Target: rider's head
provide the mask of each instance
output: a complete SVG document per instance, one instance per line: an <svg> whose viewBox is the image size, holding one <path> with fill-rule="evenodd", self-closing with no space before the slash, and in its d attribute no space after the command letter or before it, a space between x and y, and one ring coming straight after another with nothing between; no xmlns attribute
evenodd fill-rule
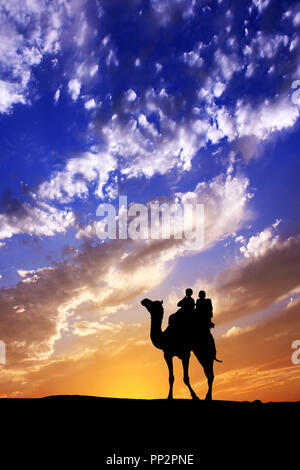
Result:
<svg viewBox="0 0 300 470"><path fill-rule="evenodd" d="M203 290L202 289L199 293L199 298L200 298L204 299L206 296L206 292Z"/></svg>
<svg viewBox="0 0 300 470"><path fill-rule="evenodd" d="M187 297L191 297L193 293L193 290L191 288L187 288L185 292Z"/></svg>

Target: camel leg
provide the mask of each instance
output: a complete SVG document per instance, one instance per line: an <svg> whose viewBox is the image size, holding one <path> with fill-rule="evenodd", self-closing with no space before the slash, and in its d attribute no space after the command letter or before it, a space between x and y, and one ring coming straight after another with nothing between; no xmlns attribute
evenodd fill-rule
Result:
<svg viewBox="0 0 300 470"><path fill-rule="evenodd" d="M203 365L204 371L208 381L208 391L205 398L207 400L212 400L212 389L213 385L214 377L213 367L214 359L210 360L206 360Z"/></svg>
<svg viewBox="0 0 300 470"><path fill-rule="evenodd" d="M206 375L208 383L208 391L206 395L205 400L212 400L212 389L213 385L214 377L213 367L214 359L202 359L197 351L193 351L196 357L202 366L204 370L205 375Z"/></svg>
<svg viewBox="0 0 300 470"><path fill-rule="evenodd" d="M187 386L190 392L192 399L197 400L199 399L195 392L191 386L190 384L189 373L188 374L189 369L189 365L190 353L187 354L182 357L182 362L184 375L183 380L184 382Z"/></svg>
<svg viewBox="0 0 300 470"><path fill-rule="evenodd" d="M169 373L169 390L168 399L173 399L173 385L174 381L173 366L173 359L172 355L165 353L164 352L164 357L168 367Z"/></svg>

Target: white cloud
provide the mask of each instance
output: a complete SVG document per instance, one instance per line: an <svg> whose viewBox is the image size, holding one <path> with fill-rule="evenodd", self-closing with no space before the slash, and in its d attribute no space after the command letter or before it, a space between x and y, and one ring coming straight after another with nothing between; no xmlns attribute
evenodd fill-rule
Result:
<svg viewBox="0 0 300 470"><path fill-rule="evenodd" d="M214 94L217 98L221 96L223 93L226 87L227 86L223 83L218 81L218 82L215 83L214 90Z"/></svg>
<svg viewBox="0 0 300 470"><path fill-rule="evenodd" d="M25 203L24 202L21 212L17 214L0 214L0 239L10 238L14 235L23 233L25 234L41 236L52 236L56 234L65 232L67 228L73 225L75 220L71 210L60 210L42 202L38 202L35 207Z"/></svg>
<svg viewBox="0 0 300 470"><path fill-rule="evenodd" d="M256 67L257 67L255 63L253 62L251 62L251 63L247 65L246 72L246 77L249 78L253 76L254 76L255 70L256 72Z"/></svg>
<svg viewBox="0 0 300 470"><path fill-rule="evenodd" d="M150 178L156 173L165 174L172 168L176 167L185 170L189 170L191 166L191 161L198 150L210 140L216 142L225 135L215 125L211 125L209 121L210 115L205 119L195 119L187 124L185 122L179 123L170 117L169 108L173 109L174 97L167 94L163 87L159 90L148 89L145 94L145 100L140 102L133 113L131 108L130 115L125 125L123 115L114 115L111 123L103 128L102 132L106 145L106 152L116 158L122 157L123 159L120 169L127 176L136 177L142 174ZM153 112L158 116L159 126L150 121L149 117ZM123 111L127 112L126 103Z"/></svg>
<svg viewBox="0 0 300 470"><path fill-rule="evenodd" d="M43 49L44 51L52 54L56 54L60 49L60 45L59 38L60 35L58 29L51 29L46 35Z"/></svg>
<svg viewBox="0 0 300 470"><path fill-rule="evenodd" d="M298 36L293 39L291 41L289 50L292 51L299 45L299 38ZM299 13L300 15L300 12Z"/></svg>
<svg viewBox="0 0 300 470"><path fill-rule="evenodd" d="M0 60L1 68L5 71L8 78L5 85L2 84L2 89L1 112L9 112L14 103L25 103L29 102L28 96L28 87L33 67L39 64L42 60L45 54L56 54L60 48L59 37L64 8L59 1L54 1L49 3L42 0L38 2L32 1L21 2L13 1L7 2L2 0L0 3L1 25L0 38ZM5 86L5 99L3 99L4 88ZM30 34L23 33L26 29Z"/></svg>
<svg viewBox="0 0 300 470"><path fill-rule="evenodd" d="M194 250L201 251L207 249L219 241L231 235L233 231L239 230L248 218L247 202L249 198L248 188L249 182L245 177L233 177L229 174L221 174L209 182L198 184L194 191L176 194L179 204L204 204L204 245L193 246ZM146 281L148 290L150 285L156 285L168 274L167 262L184 255L189 244L184 238L177 240L173 238L155 240L150 238L137 243L127 252L124 246L120 272L117 267L111 266L111 272L107 274L107 282L123 287L129 270L132 284L138 286ZM80 239L96 237L96 224L99 222L91 221L87 226L80 229L76 236ZM160 224L160 234L163 228Z"/></svg>
<svg viewBox="0 0 300 470"><path fill-rule="evenodd" d="M68 89L71 96L74 101L76 101L80 94L81 86L81 84L78 78L72 78L68 83Z"/></svg>
<svg viewBox="0 0 300 470"><path fill-rule="evenodd" d="M96 64L92 66L91 67L89 71L90 76L92 77L98 72L98 68L99 68L97 64Z"/></svg>
<svg viewBox="0 0 300 470"><path fill-rule="evenodd" d="M199 52L195 51L191 50L193 51L185 52L183 55L183 61L191 67L200 67L203 65L204 61L202 57L200 56Z"/></svg>
<svg viewBox="0 0 300 470"><path fill-rule="evenodd" d="M289 38L287 35L279 34L272 34L274 35L267 34L261 31L258 31L255 37L251 42L250 45L245 46L244 51L245 56L252 56L256 60L257 56L263 59L272 59L277 53L279 48L282 46L286 47L289 43Z"/></svg>
<svg viewBox="0 0 300 470"><path fill-rule="evenodd" d="M97 228L96 224L98 223L99 225L99 222L92 222L87 225L83 227L82 227L77 231L76 236L77 239L88 239L95 238L97 235L96 228ZM103 227L103 231L105 228L106 227Z"/></svg>
<svg viewBox="0 0 300 470"><path fill-rule="evenodd" d="M196 0L151 0L151 6L153 9L157 22L164 25L169 23L172 19L175 12L182 15L184 18L188 18L194 15L194 11L196 4Z"/></svg>
<svg viewBox="0 0 300 470"><path fill-rule="evenodd" d="M126 96L128 101L131 102L135 101L137 97L137 95L135 91L131 89L129 89L128 91L127 89Z"/></svg>
<svg viewBox="0 0 300 470"><path fill-rule="evenodd" d="M15 313L22 313L26 311L26 310L23 305L17 305L12 308L17 312Z"/></svg>
<svg viewBox="0 0 300 470"><path fill-rule="evenodd" d="M6 113L11 110L12 106L17 103L25 104L25 98L23 95L23 91L21 86L17 84L4 81L0 79L0 113Z"/></svg>
<svg viewBox="0 0 300 470"><path fill-rule="evenodd" d="M204 231L205 245L204 249L225 237L229 236L233 231L237 231L249 217L247 210L247 202L250 196L248 189L249 182L247 178L239 177L241 178L233 177L229 174L221 174L209 182L199 183L194 190L186 193L179 192L175 195L178 199L178 204L190 204L193 206L196 204L204 204ZM155 241L152 242L157 244L158 249L161 241L162 259L179 255L185 251L186 245L184 238L180 243L176 239ZM97 224L101 224L101 222L91 221L88 225L79 229L76 235L77 239L86 239L96 238L96 232ZM145 249L151 251L151 239L149 242L145 242ZM162 233L163 228L160 221L160 229L159 233ZM191 228L193 231L195 227L191 223ZM169 223L166 219L165 223ZM203 249L202 245L199 249Z"/></svg>
<svg viewBox="0 0 300 470"><path fill-rule="evenodd" d="M247 202L250 197L250 193L248 192L249 180L244 177L233 177L229 174L221 174L209 182L203 182L198 184L193 193L182 194L178 193L183 203L190 203L194 204L195 202L204 204L205 218L204 232L205 244L206 247L213 243L231 234L244 224L250 215L247 210Z"/></svg>
<svg viewBox="0 0 300 470"><path fill-rule="evenodd" d="M264 9L266 9L267 8L270 2L270 0L253 0L253 4L258 8L260 14Z"/></svg>
<svg viewBox="0 0 300 470"><path fill-rule="evenodd" d="M265 140L273 133L294 126L299 116L299 111L298 107L294 106L289 97L283 97L274 99L273 101L267 101L256 108L252 107L249 103L245 105L241 100L237 104L235 116L238 136L249 136L254 135L260 139Z"/></svg>
<svg viewBox="0 0 300 470"><path fill-rule="evenodd" d="M226 83L230 80L235 72L239 71L242 67L241 62L235 54L226 55L219 49L217 49L214 56L216 70L218 70L218 75L222 77Z"/></svg>
<svg viewBox="0 0 300 470"><path fill-rule="evenodd" d="M242 328L237 326L234 326L229 329L228 330L222 337L226 338L235 337L247 332L251 331L254 327L246 327Z"/></svg>
<svg viewBox="0 0 300 470"><path fill-rule="evenodd" d="M54 102L57 103L60 97L60 88L58 88L55 93L54 98Z"/></svg>
<svg viewBox="0 0 300 470"><path fill-rule="evenodd" d="M23 279L22 282L26 284L32 283L36 283L40 278L42 274L43 273L54 270L54 268L52 267L46 267L42 268L39 268L35 270L17 270L18 275Z"/></svg>
<svg viewBox="0 0 300 470"><path fill-rule="evenodd" d="M189 124L175 122L170 116L174 97L166 93L165 89L157 90L149 89L145 95L145 101L141 101L124 124L123 116L115 114L111 124L102 129L103 137L106 144L106 152L115 158L122 157L122 165L120 169L125 175L132 177L138 177L141 173L150 178L156 173L164 174L174 167L188 171L191 167L191 161L199 149L205 147L209 141L216 145L225 137L230 142L240 138L248 141L241 143L241 152L245 146L245 158L252 158L259 150L259 142L268 139L275 133L294 126L299 116L299 110L287 96L279 97L255 105L239 100L230 110L225 106L219 106L214 101L214 97L220 96L233 73L240 67L231 57L227 61L222 73L226 80L213 82L210 78L206 81L205 86L199 90L198 96L202 103L195 107L195 117L189 120ZM159 126L155 125L148 117L152 112L158 116ZM124 111L128 110L125 103ZM218 73L216 69L216 78Z"/></svg>
<svg viewBox="0 0 300 470"><path fill-rule="evenodd" d="M260 149L260 142L269 139L276 133L292 127L295 125L299 117L299 107L294 106L288 95L277 95L260 103L248 102L244 99L239 99L230 109L226 106L217 104L214 99L222 92L223 86L226 86L226 82L213 81L209 76L198 92L198 96L200 103L194 108L196 116L201 116L201 119L196 119L190 123L190 130L192 129L198 133L197 143L199 148L206 145L209 140L213 143L218 143L222 138L227 138L229 142L239 140L239 149L243 154L246 159L256 156ZM255 64L251 62L246 71L246 76L249 72L249 67L254 67L251 73L255 72ZM228 73L227 77L229 80L234 67ZM214 77L219 77L217 68L214 73Z"/></svg>
<svg viewBox="0 0 300 470"><path fill-rule="evenodd" d="M119 324L115 324L107 322L94 322L83 320L79 321L75 321L73 326L74 330L73 329L73 334L80 336L88 336L96 333L100 331L110 331L117 332L121 330L123 325Z"/></svg>
<svg viewBox="0 0 300 470"><path fill-rule="evenodd" d="M26 278L26 277L31 275L34 274L35 271L33 270L23 270L19 269L21 270L17 270L18 275L22 278Z"/></svg>
<svg viewBox="0 0 300 470"><path fill-rule="evenodd" d="M243 245L240 249L241 253L247 258L257 257L264 255L267 251L276 246L280 244L280 240L278 235L275 235L275 230L279 224L281 220L277 220L272 226L267 227L261 232L253 236L251 236L247 243L245 239L240 238L235 241L241 242Z"/></svg>
<svg viewBox="0 0 300 470"><path fill-rule="evenodd" d="M157 137L159 134L158 130L156 128L153 123L149 122L146 115L142 113L138 116L138 122L139 126L144 129L148 132L154 137Z"/></svg>
<svg viewBox="0 0 300 470"><path fill-rule="evenodd" d="M37 192L38 198L45 200L57 200L61 202L69 202L75 197L87 197L90 183L97 183L96 187L94 191L95 195L99 197L103 197L103 187L107 182L109 178L109 173L116 168L117 162L110 154L94 151L96 152L86 152L81 157L73 158L68 160L64 170L54 173L51 178L40 185Z"/></svg>
<svg viewBox="0 0 300 470"><path fill-rule="evenodd" d="M230 114L226 109L224 106L217 110L216 115L216 120L218 127L219 131L221 131L222 135L227 137L229 141L232 141L236 136L236 131L235 124L234 120Z"/></svg>
<svg viewBox="0 0 300 470"><path fill-rule="evenodd" d="M84 105L87 110L90 110L95 108L96 107L96 103L93 97L92 99L91 99L87 101L86 101Z"/></svg>
<svg viewBox="0 0 300 470"><path fill-rule="evenodd" d="M49 55L53 56L52 63L57 63L59 59L59 53L66 43L68 48L80 49L85 53L86 41L92 31L86 20L85 10L86 0L78 0L67 3L60 0L54 0L50 2L46 0L27 0L23 2L15 0L10 1L0 0L1 25L0 38L0 63L1 69L5 74L5 80L2 84L0 94L0 112L10 112L15 103L30 104L32 97L30 93L30 86L33 69L41 63L45 56ZM96 66L90 64L90 58L88 58L84 75L85 79L91 78L97 71ZM74 100L79 96L78 83L74 82L70 91ZM66 75L78 79L78 77L73 69L67 71ZM74 68L78 65L75 59Z"/></svg>
<svg viewBox="0 0 300 470"><path fill-rule="evenodd" d="M300 11L298 12L294 15L293 20L294 26L296 26L296 27L300 25Z"/></svg>
<svg viewBox="0 0 300 470"><path fill-rule="evenodd" d="M112 126L108 126L102 130L107 144L107 150L111 156L121 156L125 159L122 172L130 177L136 177L143 173L146 177L152 177L156 172L163 174L176 166L184 170L189 170L191 160L198 149L197 142L197 134L183 125L179 125L165 116L161 112L161 132L159 133L151 123L149 123L145 115L141 114L135 118L130 118L129 122L124 127L119 121L118 117L114 120Z"/></svg>
<svg viewBox="0 0 300 470"><path fill-rule="evenodd" d="M118 67L119 63L117 56L117 54L115 48L111 47L108 52L106 59L106 64L108 67L113 66Z"/></svg>

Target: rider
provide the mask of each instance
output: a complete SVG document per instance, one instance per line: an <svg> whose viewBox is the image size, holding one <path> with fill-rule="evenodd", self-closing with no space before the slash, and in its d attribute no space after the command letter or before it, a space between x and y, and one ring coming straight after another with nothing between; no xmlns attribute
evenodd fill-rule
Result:
<svg viewBox="0 0 300 470"><path fill-rule="evenodd" d="M193 291L191 288L187 288L185 292L186 294L186 296L178 302L177 306L182 308L186 313L190 313L194 311L195 305L195 301L192 297L193 293Z"/></svg>
<svg viewBox="0 0 300 470"><path fill-rule="evenodd" d="M199 296L196 302L196 307L197 321L200 322L201 328L211 330L209 329L214 328L215 324L211 320L213 316L213 309L211 299L207 298L206 297L206 293L203 289L199 292Z"/></svg>
<svg viewBox="0 0 300 470"><path fill-rule="evenodd" d="M169 317L169 325L173 333L184 342L190 337L190 332L194 318L195 306L195 301L192 297L193 291L191 288L187 288L185 292L186 296L178 302L177 306L180 307L178 311Z"/></svg>
<svg viewBox="0 0 300 470"><path fill-rule="evenodd" d="M206 344L208 348L212 351L214 358L216 354L216 349L214 340L213 336L210 331L215 325L212 321L213 313L213 309L211 299L206 298L206 292L202 290L199 292L199 296L196 302L196 310L194 328L195 326L195 332L193 336L193 341L197 344L199 340L199 346Z"/></svg>

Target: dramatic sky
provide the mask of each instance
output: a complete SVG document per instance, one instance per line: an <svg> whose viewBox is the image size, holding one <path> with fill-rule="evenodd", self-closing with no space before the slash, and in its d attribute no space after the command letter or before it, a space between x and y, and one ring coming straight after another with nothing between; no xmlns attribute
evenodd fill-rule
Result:
<svg viewBox="0 0 300 470"><path fill-rule="evenodd" d="M166 396L168 387L167 370L161 352L153 347L149 338L150 315L140 304L141 298L164 299L165 312L164 327L186 287L205 289L213 301L216 327L213 332L222 364L215 364L215 398L238 400L300 400L300 365L292 364L292 342L300 338L300 167L299 150L300 80L300 9L293 0L0 0L0 338L6 345L6 365L0 365L0 396L41 396L53 394L83 394L119 397L157 398ZM128 197L128 204L156 201L205 204L204 246L189 252L183 240L111 240L104 243L96 237L96 208L105 201L118 206L119 195ZM191 379L201 398L207 391L202 369L193 357L191 364ZM176 360L175 396L188 397L178 359Z"/></svg>

